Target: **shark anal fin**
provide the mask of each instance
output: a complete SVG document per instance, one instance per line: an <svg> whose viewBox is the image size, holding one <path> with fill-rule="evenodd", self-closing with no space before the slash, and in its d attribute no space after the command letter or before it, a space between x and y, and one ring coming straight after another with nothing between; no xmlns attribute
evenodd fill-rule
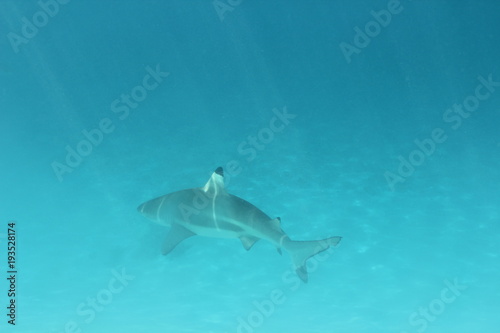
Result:
<svg viewBox="0 0 500 333"><path fill-rule="evenodd" d="M172 251L179 243L188 238L192 236L197 235L196 234L181 226L176 224L174 224L168 234L162 246L162 255L166 255Z"/></svg>
<svg viewBox="0 0 500 333"><path fill-rule="evenodd" d="M254 244L259 240L259 238L250 236L243 236L239 237L243 245L243 246L247 251L251 249Z"/></svg>

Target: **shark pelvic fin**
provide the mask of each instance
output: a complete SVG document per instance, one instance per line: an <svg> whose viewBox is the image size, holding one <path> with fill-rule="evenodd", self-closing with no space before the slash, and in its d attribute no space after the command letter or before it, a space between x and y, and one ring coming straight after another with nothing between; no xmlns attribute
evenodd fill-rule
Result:
<svg viewBox="0 0 500 333"><path fill-rule="evenodd" d="M251 249L254 244L259 240L259 238L250 236L242 236L238 238L241 240L243 246L247 251Z"/></svg>
<svg viewBox="0 0 500 333"><path fill-rule="evenodd" d="M162 255L166 255L172 251L179 243L188 238L196 234L183 227L176 224L174 224L171 228L162 246Z"/></svg>

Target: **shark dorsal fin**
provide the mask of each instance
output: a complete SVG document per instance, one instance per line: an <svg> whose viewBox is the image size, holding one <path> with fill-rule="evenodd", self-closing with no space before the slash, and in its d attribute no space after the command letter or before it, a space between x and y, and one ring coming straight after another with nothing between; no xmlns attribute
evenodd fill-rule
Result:
<svg viewBox="0 0 500 333"><path fill-rule="evenodd" d="M279 230L281 230L281 219L280 217L276 217L276 218L270 220L271 225L273 225L273 227Z"/></svg>
<svg viewBox="0 0 500 333"><path fill-rule="evenodd" d="M213 173L208 181L202 189L205 192L211 193L216 195L219 194L225 193L224 178L223 171L222 167L218 167Z"/></svg>

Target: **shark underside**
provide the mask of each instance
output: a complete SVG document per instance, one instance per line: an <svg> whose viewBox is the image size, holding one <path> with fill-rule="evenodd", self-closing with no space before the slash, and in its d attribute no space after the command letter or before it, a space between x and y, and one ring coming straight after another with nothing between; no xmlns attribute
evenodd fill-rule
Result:
<svg viewBox="0 0 500 333"><path fill-rule="evenodd" d="M177 191L148 201L140 205L138 209L143 215L159 224L171 227L162 247L162 253L166 255L185 239L195 235L219 238L239 238L245 249L249 250L258 240L263 239L272 243L281 254L281 249L285 249L290 254L297 274L305 283L308 279L306 264L307 259L338 244L342 238L338 236L315 241L292 241L281 228L281 218L271 218L254 205L238 197L228 193L225 189L224 184L223 170L220 166L215 171L204 187Z"/></svg>

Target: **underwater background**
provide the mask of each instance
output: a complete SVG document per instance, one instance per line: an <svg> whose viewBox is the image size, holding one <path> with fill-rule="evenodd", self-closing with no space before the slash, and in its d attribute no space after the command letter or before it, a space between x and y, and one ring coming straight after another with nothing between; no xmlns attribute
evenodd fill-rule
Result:
<svg viewBox="0 0 500 333"><path fill-rule="evenodd" d="M1 0L0 5L1 210L0 231L0 331L5 332L205 332L210 333L319 332L344 333L361 332L496 332L500 324L500 65L500 2L492 0L268 1L233 0L153 1ZM225 169L227 191L251 202L272 217L281 216L283 230L293 239L304 241L342 235L340 245L309 260L309 282L305 285L294 275L287 252L280 256L269 242L260 241L248 253L238 240L196 237L185 240L167 257L159 252L168 229L149 221L135 210L140 203L176 190L203 186L218 165ZM15 239L15 256L9 260L8 241ZM16 273L7 273L13 259ZM15 296L8 295L14 281Z"/></svg>

